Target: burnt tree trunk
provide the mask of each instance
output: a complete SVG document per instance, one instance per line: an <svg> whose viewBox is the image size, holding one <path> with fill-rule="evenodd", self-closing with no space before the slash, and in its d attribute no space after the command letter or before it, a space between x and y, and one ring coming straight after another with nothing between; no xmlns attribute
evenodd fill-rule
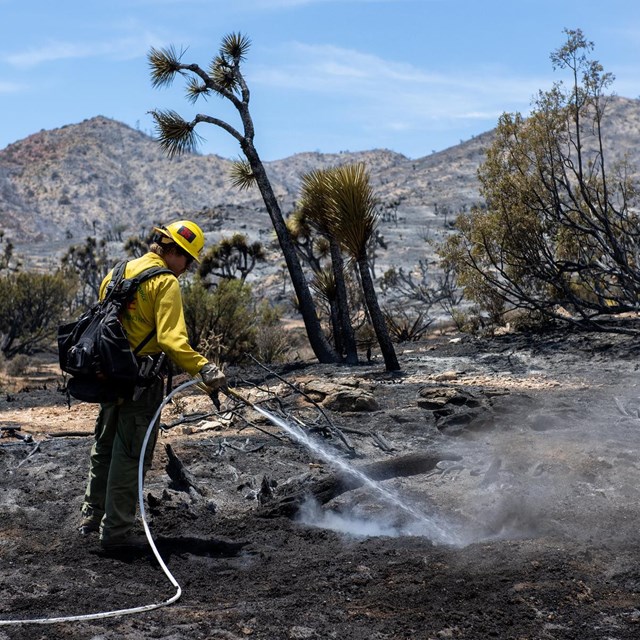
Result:
<svg viewBox="0 0 640 640"><path fill-rule="evenodd" d="M366 256L364 254L357 261L365 301L371 322L375 332L383 357L387 371L398 371L400 368L392 341L386 326L384 316L379 305L373 281Z"/></svg>
<svg viewBox="0 0 640 640"><path fill-rule="evenodd" d="M361 487L366 482L361 476L344 472L340 472L316 481L305 479L286 486L285 491L279 495L276 493L273 499L262 506L258 512L260 517L293 517L306 499L311 495L318 503L323 504L348 491ZM422 474L434 469L438 462L445 460L460 461L461 456L452 455L444 456L433 454L413 454L392 459L375 462L358 468L357 471L374 481L380 481L397 477L405 477Z"/></svg>
<svg viewBox="0 0 640 640"><path fill-rule="evenodd" d="M330 345L323 333L313 300L293 243L263 164L249 137L247 136L240 141L242 149L250 165L272 223L287 266L296 295L310 345L320 363L339 363L339 358Z"/></svg>
<svg viewBox="0 0 640 640"><path fill-rule="evenodd" d="M346 287L344 262L339 244L333 236L329 235L330 250L332 267L335 282L337 303L338 318L342 340L342 347L344 348L347 364L358 364L358 359L355 335L351 322L349 310L348 296ZM338 352L342 355L341 351Z"/></svg>

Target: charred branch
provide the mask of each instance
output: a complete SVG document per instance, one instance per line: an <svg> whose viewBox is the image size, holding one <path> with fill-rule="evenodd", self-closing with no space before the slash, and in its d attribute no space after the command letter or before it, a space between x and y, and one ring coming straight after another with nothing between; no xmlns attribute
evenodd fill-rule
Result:
<svg viewBox="0 0 640 640"><path fill-rule="evenodd" d="M344 493L361 487L366 482L361 476L343 472L339 472L315 481L307 477L299 481L290 483L274 494L274 498L264 504L257 513L262 517L293 517L307 498L312 496L319 504L325 504L334 498ZM454 455L444 456L433 454L413 454L386 460L375 462L359 468L359 472L373 481L381 481L397 477L405 477L422 474L433 470L440 461L445 460L460 461L461 456Z"/></svg>

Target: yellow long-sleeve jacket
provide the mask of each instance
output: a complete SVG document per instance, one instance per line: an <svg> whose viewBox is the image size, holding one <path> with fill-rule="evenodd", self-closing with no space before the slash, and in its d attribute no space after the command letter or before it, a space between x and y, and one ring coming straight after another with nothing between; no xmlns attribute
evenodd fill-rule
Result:
<svg viewBox="0 0 640 640"><path fill-rule="evenodd" d="M187 333L179 284L175 275L166 273L157 275L142 283L131 302L123 314L121 320L132 349L137 347L155 327L156 333L137 355L152 355L163 352L178 366L193 376L198 373L208 361L190 346ZM125 273L125 278L131 278L148 268L153 266L166 267L164 260L156 254L150 252L127 263ZM102 281L100 291L100 300L104 297L106 288L113 274L112 270Z"/></svg>

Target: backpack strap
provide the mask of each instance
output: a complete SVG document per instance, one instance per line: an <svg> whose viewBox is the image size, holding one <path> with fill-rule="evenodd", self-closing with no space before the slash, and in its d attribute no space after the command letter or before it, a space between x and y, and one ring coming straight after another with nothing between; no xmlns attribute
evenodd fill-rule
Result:
<svg viewBox="0 0 640 640"><path fill-rule="evenodd" d="M127 263L126 259L116 264L112 272L112 276L111 280L107 286L107 291L102 303L105 304L113 297L117 294L121 296L120 301L123 302L133 297L139 286L147 280L157 275L164 273L173 274L171 270L165 267L153 266L146 269L135 276L127 279L124 277ZM140 351L153 337L156 333L155 326L150 333L132 350L134 355L137 355ZM122 282L126 282L126 286L121 287Z"/></svg>
<svg viewBox="0 0 640 640"><path fill-rule="evenodd" d="M128 279L133 283L135 290L141 284L145 281L157 275L164 273L173 274L171 270L166 267L152 266L141 272L135 276Z"/></svg>
<svg viewBox="0 0 640 640"><path fill-rule="evenodd" d="M112 277L106 288L106 293L102 303L107 303L115 294L124 278L127 261L123 260L115 265L112 272Z"/></svg>
<svg viewBox="0 0 640 640"><path fill-rule="evenodd" d="M137 355L148 342L153 338L156 333L156 328L154 327L146 337L132 350L134 355Z"/></svg>
<svg viewBox="0 0 640 640"><path fill-rule="evenodd" d="M129 279L131 283L131 291L133 292L137 291L138 287L145 281L159 274L166 273L173 274L173 272L167 268L156 266L154 267L150 267L132 278ZM153 338L156 333L156 328L154 327L150 332L133 350L133 354L137 355L148 342Z"/></svg>

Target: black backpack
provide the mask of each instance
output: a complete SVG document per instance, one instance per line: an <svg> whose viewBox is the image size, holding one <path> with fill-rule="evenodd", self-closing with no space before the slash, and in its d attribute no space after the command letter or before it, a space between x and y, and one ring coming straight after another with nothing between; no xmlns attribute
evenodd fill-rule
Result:
<svg viewBox="0 0 640 640"><path fill-rule="evenodd" d="M169 269L162 267L151 267L132 278L126 279L124 275L127 262L123 261L115 266L103 300L97 303L75 321L58 327L58 348L60 368L72 376L67 385L70 394L80 400L90 402L109 402L121 397L131 397L138 377L138 366L136 355L156 333L155 328L132 350L120 319L121 312L132 299L141 283L161 273L172 273Z"/></svg>

